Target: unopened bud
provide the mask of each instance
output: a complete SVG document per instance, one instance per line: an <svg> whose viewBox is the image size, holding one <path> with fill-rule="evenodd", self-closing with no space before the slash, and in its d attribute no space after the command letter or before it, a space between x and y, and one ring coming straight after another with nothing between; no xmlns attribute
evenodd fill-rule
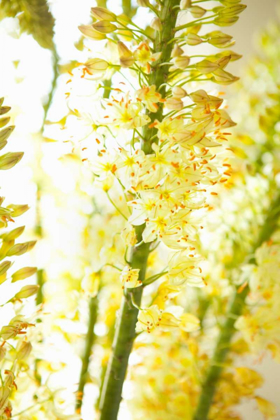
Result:
<svg viewBox="0 0 280 420"><path fill-rule="evenodd" d="M172 51L171 56L172 58L181 56L184 52L184 50L176 44Z"/></svg>
<svg viewBox="0 0 280 420"><path fill-rule="evenodd" d="M180 69L184 69L188 66L190 62L190 58L187 56L178 56L180 57L175 57L174 62L175 66Z"/></svg>
<svg viewBox="0 0 280 420"><path fill-rule="evenodd" d="M194 18L200 18L205 15L206 11L207 10L199 6L193 6L188 9Z"/></svg>
<svg viewBox="0 0 280 420"><path fill-rule="evenodd" d="M195 68L203 74L207 74L212 72L218 69L219 68L218 64L215 63L208 60L203 60L200 62L195 64Z"/></svg>
<svg viewBox="0 0 280 420"><path fill-rule="evenodd" d="M165 105L168 109L173 110L181 110L183 107L183 103L180 98L170 97L172 98L169 98L165 101Z"/></svg>
<svg viewBox="0 0 280 420"><path fill-rule="evenodd" d="M20 360L26 359L30 354L32 349L32 346L30 342L24 342L26 341L22 342L17 352L17 359Z"/></svg>
<svg viewBox="0 0 280 420"><path fill-rule="evenodd" d="M21 269L20 269L13 274L12 277L12 283L17 282L17 281L25 279L31 276L37 272L37 268L35 267L25 267Z"/></svg>
<svg viewBox="0 0 280 420"><path fill-rule="evenodd" d="M186 90L180 87L176 86L172 89L172 95L177 98L181 98L180 99L186 96L187 96L187 92L185 91Z"/></svg>
<svg viewBox="0 0 280 420"><path fill-rule="evenodd" d="M85 64L85 66L87 70L91 75L103 73L107 70L109 66L108 62L102 59L98 58L88 60Z"/></svg>
<svg viewBox="0 0 280 420"><path fill-rule="evenodd" d="M150 7L150 3L149 0L137 0L137 4L142 7Z"/></svg>
<svg viewBox="0 0 280 420"><path fill-rule="evenodd" d="M208 100L208 96L206 92L204 90L200 89L201 90L198 90L189 94L189 96L195 104L196 103L203 103L207 101Z"/></svg>
<svg viewBox="0 0 280 420"><path fill-rule="evenodd" d="M25 213L25 212L29 210L29 206L25 204L23 205L10 204L8 207L9 210L11 210L11 213L12 217L18 217Z"/></svg>
<svg viewBox="0 0 280 420"><path fill-rule="evenodd" d="M39 286L37 285L26 285L28 286L24 286L14 297L16 299L24 299L29 297L37 293L39 288Z"/></svg>
<svg viewBox="0 0 280 420"><path fill-rule="evenodd" d="M239 14L248 7L246 5L242 4L237 4L235 5L230 5L232 6L214 8L213 10L215 13L215 9L220 9L216 11L220 16L231 17L233 17Z"/></svg>
<svg viewBox="0 0 280 420"><path fill-rule="evenodd" d="M6 352L6 350L1 344L0 349L0 362L4 359Z"/></svg>
<svg viewBox="0 0 280 420"><path fill-rule="evenodd" d="M129 68L130 67L134 64L135 60L132 54L130 57L125 57L127 56L121 57L120 58L120 63L121 67L125 68Z"/></svg>
<svg viewBox="0 0 280 420"><path fill-rule="evenodd" d="M91 8L92 15L98 20L102 20L112 22L112 21L116 21L116 15L112 12L105 8L101 7L95 7Z"/></svg>
<svg viewBox="0 0 280 420"><path fill-rule="evenodd" d="M10 267L11 267L12 263L11 261L5 261L1 263L0 266L0 276L4 275Z"/></svg>
<svg viewBox="0 0 280 420"><path fill-rule="evenodd" d="M224 27L225 26L230 26L237 22L239 18L238 17L238 16L229 17L223 16L219 16L213 20L213 23L218 26Z"/></svg>
<svg viewBox="0 0 280 420"><path fill-rule="evenodd" d="M29 251L35 246L36 242L37 241L28 241L30 242L21 243L13 245L8 251L7 254L7 256L11 256L15 255L17 256L22 255L25 253Z"/></svg>
<svg viewBox="0 0 280 420"><path fill-rule="evenodd" d="M218 48L222 48L227 47L234 44L234 41L232 41L232 36L222 33L224 32L218 31L214 31L212 32L211 32L206 35L207 41L210 44Z"/></svg>
<svg viewBox="0 0 280 420"><path fill-rule="evenodd" d="M180 3L180 8L181 10L185 10L191 7L192 3L192 1L190 0L181 0Z"/></svg>
<svg viewBox="0 0 280 420"><path fill-rule="evenodd" d="M158 31L162 31L162 23L160 19L161 18L155 17L152 21L150 25L154 30Z"/></svg>
<svg viewBox="0 0 280 420"><path fill-rule="evenodd" d="M211 80L216 83L224 85L228 85L240 79L239 78L234 76L230 73L223 70L223 69L220 68L214 72L214 76Z"/></svg>
<svg viewBox="0 0 280 420"><path fill-rule="evenodd" d="M1 128L8 124L10 120L10 117L3 117L5 118L1 118L0 121L0 128Z"/></svg>
<svg viewBox="0 0 280 420"><path fill-rule="evenodd" d="M17 164L21 159L23 156L23 152L14 152L16 153L9 152L4 155L0 156L0 170L6 170L11 168Z"/></svg>
<svg viewBox="0 0 280 420"><path fill-rule="evenodd" d="M0 131L0 142L7 140L8 138L11 134L15 127L14 126L10 126Z"/></svg>
<svg viewBox="0 0 280 420"><path fill-rule="evenodd" d="M0 337L1 335L2 339L6 341L7 340L16 337L16 336L18 333L18 328L17 328L13 326L7 325L9 326L3 326L0 332Z"/></svg>
<svg viewBox="0 0 280 420"><path fill-rule="evenodd" d="M99 21L92 24L93 28L99 32L104 33L102 34L107 34L113 32L117 29L117 26L108 21L104 20L101 20L103 21Z"/></svg>
<svg viewBox="0 0 280 420"><path fill-rule="evenodd" d="M11 241L16 239L24 232L25 226L23 226L16 228L9 232L5 233L2 237L3 240L6 241Z"/></svg>
<svg viewBox="0 0 280 420"><path fill-rule="evenodd" d="M78 27L78 28L84 36L90 39L97 41L106 39L106 35L102 33L95 30L92 25L82 25Z"/></svg>
<svg viewBox="0 0 280 420"><path fill-rule="evenodd" d="M194 46L202 43L204 41L198 35L191 33L190 33L186 35L185 40L187 45Z"/></svg>

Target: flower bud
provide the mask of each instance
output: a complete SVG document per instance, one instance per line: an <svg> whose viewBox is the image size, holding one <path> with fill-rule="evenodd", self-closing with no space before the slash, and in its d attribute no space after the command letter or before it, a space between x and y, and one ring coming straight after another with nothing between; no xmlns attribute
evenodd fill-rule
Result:
<svg viewBox="0 0 280 420"><path fill-rule="evenodd" d="M150 25L154 30L158 31L162 31L162 23L160 19L161 18L155 17L152 21Z"/></svg>
<svg viewBox="0 0 280 420"><path fill-rule="evenodd" d="M103 21L99 21L92 24L93 28L99 32L104 33L102 34L107 34L113 32L117 29L117 26L108 21L104 20L101 20Z"/></svg>
<svg viewBox="0 0 280 420"><path fill-rule="evenodd" d="M18 333L18 328L14 327L16 326L11 326L9 325L7 326L3 326L0 332L0 337L1 335L2 339L6 341L7 340L16 337L16 336Z"/></svg>
<svg viewBox="0 0 280 420"><path fill-rule="evenodd" d="M222 48L227 47L234 44L234 40L232 43L232 36L222 33L224 32L218 31L214 31L212 32L211 32L206 35L207 41L210 44L218 48Z"/></svg>
<svg viewBox="0 0 280 420"><path fill-rule="evenodd" d="M107 70L109 66L108 62L102 59L96 58L88 60L85 64L85 66L87 70L91 75L103 73Z"/></svg>
<svg viewBox="0 0 280 420"><path fill-rule="evenodd" d="M174 62L175 66L180 69L184 69L188 66L190 62L190 58L187 56L178 56L180 57L175 57Z"/></svg>
<svg viewBox="0 0 280 420"><path fill-rule="evenodd" d="M165 101L165 105L168 109L173 110L181 110L183 107L183 103L180 98L170 97L172 98L169 98Z"/></svg>
<svg viewBox="0 0 280 420"><path fill-rule="evenodd" d="M30 342L23 341L25 342L22 342L17 352L17 359L20 360L26 359L30 354L32 349L32 346Z"/></svg>
<svg viewBox="0 0 280 420"><path fill-rule="evenodd" d="M10 126L0 131L0 142L7 140L8 138L11 134L15 127L14 126Z"/></svg>
<svg viewBox="0 0 280 420"><path fill-rule="evenodd" d="M97 41L106 39L106 35L101 33L101 32L96 31L92 26L93 25L82 25L77 28L82 32L82 33L84 36L90 39Z"/></svg>
<svg viewBox="0 0 280 420"><path fill-rule="evenodd" d="M204 90L200 89L201 90L198 90L189 94L189 96L194 103L203 103L207 102L208 98L208 96L206 92Z"/></svg>
<svg viewBox="0 0 280 420"><path fill-rule="evenodd" d="M215 63L208 60L203 60L200 62L195 64L195 68L201 73L203 74L207 74L212 72L218 69L219 68L218 64Z"/></svg>
<svg viewBox="0 0 280 420"><path fill-rule="evenodd" d="M187 45L194 46L202 43L204 41L198 35L191 33L190 33L186 35L185 40L187 44Z"/></svg>
<svg viewBox="0 0 280 420"><path fill-rule="evenodd" d="M39 286L37 285L26 285L28 286L24 286L14 297L16 299L24 299L29 297L37 293L39 288Z"/></svg>
<svg viewBox="0 0 280 420"><path fill-rule="evenodd" d="M18 217L25 213L25 212L29 210L29 206L25 204L26 205L19 205L11 204L7 207L12 211L11 213L12 217Z"/></svg>
<svg viewBox="0 0 280 420"><path fill-rule="evenodd" d="M172 89L172 95L177 98L181 98L180 99L186 96L187 96L187 92L185 91L186 90L180 87L176 86Z"/></svg>
<svg viewBox="0 0 280 420"><path fill-rule="evenodd" d="M213 22L215 25L223 27L224 26L230 26L237 22L238 20L238 16L229 17L223 16L219 16L213 20Z"/></svg>
<svg viewBox="0 0 280 420"><path fill-rule="evenodd" d="M4 359L6 352L6 350L1 344L0 349L0 362Z"/></svg>
<svg viewBox="0 0 280 420"><path fill-rule="evenodd" d="M172 58L181 56L184 52L184 50L176 44L171 53L171 56Z"/></svg>
<svg viewBox="0 0 280 420"><path fill-rule="evenodd" d="M192 1L190 0L181 0L180 3L180 8L181 10L185 10L191 7L192 3Z"/></svg>
<svg viewBox="0 0 280 420"><path fill-rule="evenodd" d="M31 250L35 245L37 241L28 241L30 242L21 243L13 245L8 251L7 254L7 256L11 256L15 255L18 256L22 255L27 252Z"/></svg>
<svg viewBox="0 0 280 420"><path fill-rule="evenodd" d="M205 15L206 11L207 10L199 6L193 6L188 9L194 18L200 18Z"/></svg>
<svg viewBox="0 0 280 420"><path fill-rule="evenodd" d="M23 152L14 152L16 153L9 152L4 155L0 156L0 170L6 170L11 168L17 164L21 159L23 156Z"/></svg>
<svg viewBox="0 0 280 420"><path fill-rule="evenodd" d="M129 57L126 56L120 57L120 63L121 67L125 68L129 68L130 67L134 64L135 60L133 55L132 55Z"/></svg>
<svg viewBox="0 0 280 420"><path fill-rule="evenodd" d="M213 10L215 13L215 9L220 9L216 11L220 16L231 17L233 17L240 13L247 8L247 6L243 4L235 4L237 5L233 5L225 7L218 7L213 9Z"/></svg>
<svg viewBox="0 0 280 420"><path fill-rule="evenodd" d="M12 263L11 261L5 261L1 263L0 266L0 276L1 276L6 273L9 268L11 267Z"/></svg>
<svg viewBox="0 0 280 420"><path fill-rule="evenodd" d="M2 237L3 240L6 241L11 241L17 239L23 232L25 228L25 226L23 226L16 228L9 232L5 233Z"/></svg>
<svg viewBox="0 0 280 420"><path fill-rule="evenodd" d="M150 7L150 3L149 0L137 0L137 4L142 7Z"/></svg>
<svg viewBox="0 0 280 420"><path fill-rule="evenodd" d="M234 76L230 73L223 70L223 69L220 68L214 72L214 76L211 80L216 83L224 85L228 85L240 79L239 78Z"/></svg>
<svg viewBox="0 0 280 420"><path fill-rule="evenodd" d="M17 281L25 279L31 276L37 272L37 268L35 267L25 267L21 269L20 269L13 274L12 277L12 283L17 282Z"/></svg>
<svg viewBox="0 0 280 420"><path fill-rule="evenodd" d="M92 7L91 10L93 16L98 20L102 20L110 22L116 21L116 15L112 12L105 8L101 7Z"/></svg>

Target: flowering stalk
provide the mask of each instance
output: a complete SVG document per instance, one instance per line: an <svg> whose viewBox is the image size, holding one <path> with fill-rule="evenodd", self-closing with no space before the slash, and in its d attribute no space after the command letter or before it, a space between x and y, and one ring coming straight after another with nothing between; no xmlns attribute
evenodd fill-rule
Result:
<svg viewBox="0 0 280 420"><path fill-rule="evenodd" d="M194 416L194 420L208 419L208 416L215 393L218 382L224 367L223 365L230 350L231 341L236 331L235 325L237 317L241 316L245 305L246 298L250 291L249 285L245 285L245 287L237 290L228 311L225 322L221 329L213 356L210 362L208 371L203 382L197 408ZM252 250L252 255L265 242L269 240L277 228L280 215L280 195L278 195L271 204L270 209L268 210L266 219L261 230L258 238Z"/></svg>
<svg viewBox="0 0 280 420"><path fill-rule="evenodd" d="M123 297L120 313L115 335L111 357L108 366L103 386L100 404L101 412L101 420L112 420L117 418L123 385L127 369L128 361L136 334L135 328L139 311L137 307L141 305L141 299L143 291L143 286L134 289ZM178 4L179 0L165 0L162 4L160 11L160 18L164 25L164 30L157 35L154 45L155 52L162 52L162 55L150 77L150 85L155 85L157 91L167 79L168 67L164 69L159 64L170 60L172 48L172 44L167 42L172 38L178 11L171 9ZM132 269L139 269L139 280L143 282L145 277L150 246L150 244L143 242L142 245L132 248L129 260ZM141 147L145 154L151 153L152 149L152 142L151 137L154 130L148 129L143 131L143 139ZM137 243L144 241L142 235L146 225L141 225L136 228ZM156 114L157 118L162 119L162 105ZM153 122L155 117L152 112L147 113Z"/></svg>

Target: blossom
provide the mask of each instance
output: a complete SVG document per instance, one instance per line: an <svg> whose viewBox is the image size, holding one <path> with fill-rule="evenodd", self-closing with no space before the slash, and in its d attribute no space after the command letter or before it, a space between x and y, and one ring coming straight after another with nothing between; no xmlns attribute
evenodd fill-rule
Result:
<svg viewBox="0 0 280 420"><path fill-rule="evenodd" d="M139 269L132 269L132 268L128 266L124 266L126 267L122 270L120 277L120 279L123 285L123 287L129 288L133 288L138 287L142 285L142 281L139 280Z"/></svg>
<svg viewBox="0 0 280 420"><path fill-rule="evenodd" d="M158 107L157 103L162 101L161 94L157 92L156 91L156 87L157 86L154 85L150 86L145 86L136 92L136 98L143 102L149 111L154 112L158 111Z"/></svg>
<svg viewBox="0 0 280 420"><path fill-rule="evenodd" d="M128 95L119 100L115 99L109 100L106 102L107 110L109 115L104 115L104 123L108 123L114 126L129 130L129 129L138 128L143 126L147 124L150 120L149 116L145 115L143 105L139 102L133 102Z"/></svg>

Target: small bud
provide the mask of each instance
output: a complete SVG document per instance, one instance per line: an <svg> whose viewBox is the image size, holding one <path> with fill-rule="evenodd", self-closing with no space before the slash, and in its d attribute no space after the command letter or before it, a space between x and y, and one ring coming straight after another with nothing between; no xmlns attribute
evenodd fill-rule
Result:
<svg viewBox="0 0 280 420"><path fill-rule="evenodd" d="M234 76L230 73L223 70L223 69L220 68L214 72L214 76L211 80L216 83L224 85L228 85L240 79L239 78Z"/></svg>
<svg viewBox="0 0 280 420"><path fill-rule="evenodd" d="M181 0L180 3L180 8L181 10L185 10L190 8L192 4L192 1L190 0Z"/></svg>
<svg viewBox="0 0 280 420"><path fill-rule="evenodd" d="M0 115L3 115L7 113L11 110L11 107L7 106L2 106L4 107L0 107Z"/></svg>
<svg viewBox="0 0 280 420"><path fill-rule="evenodd" d="M223 16L219 16L213 20L213 23L218 26L224 27L225 26L231 26L238 21L238 16L229 17Z"/></svg>
<svg viewBox="0 0 280 420"><path fill-rule="evenodd" d="M12 263L11 261L5 261L1 263L0 266L0 276L1 276L6 273L9 268L11 267Z"/></svg>
<svg viewBox="0 0 280 420"><path fill-rule="evenodd" d="M92 24L93 28L99 32L104 33L102 34L107 34L113 32L117 29L117 26L113 24L112 23L105 20L101 20L103 21L99 21Z"/></svg>
<svg viewBox="0 0 280 420"><path fill-rule="evenodd" d="M107 70L109 66L108 62L102 59L96 58L88 60L85 64L85 66L87 70L91 75L103 73Z"/></svg>
<svg viewBox="0 0 280 420"><path fill-rule="evenodd" d="M217 11L215 9L219 9L217 12L220 16L229 17L234 17L242 12L247 8L247 6L243 4L235 4L237 5L233 5L225 7L219 7L213 9L214 12L216 12Z"/></svg>
<svg viewBox="0 0 280 420"><path fill-rule="evenodd" d="M129 68L130 67L134 64L135 60L132 54L130 57L120 57L120 63L121 67L125 68Z"/></svg>
<svg viewBox="0 0 280 420"><path fill-rule="evenodd" d="M202 43L203 41L199 36L193 33L190 33L186 35L185 40L187 44L187 45L194 46Z"/></svg>
<svg viewBox="0 0 280 420"><path fill-rule="evenodd" d="M176 44L171 53L171 57L173 58L181 56L184 52L184 50L180 47L177 45Z"/></svg>
<svg viewBox="0 0 280 420"><path fill-rule="evenodd" d="M6 350L1 344L0 349L0 362L4 359L6 352Z"/></svg>
<svg viewBox="0 0 280 420"><path fill-rule="evenodd" d="M0 121L0 128L1 128L8 124L10 120L10 117L3 117L5 118L1 118Z"/></svg>
<svg viewBox="0 0 280 420"><path fill-rule="evenodd" d="M1 150L7 145L7 141L5 140L0 140L0 150Z"/></svg>
<svg viewBox="0 0 280 420"><path fill-rule="evenodd" d="M206 12L206 9L203 8L199 6L193 6L188 9L194 18L200 18L204 16Z"/></svg>
<svg viewBox="0 0 280 420"><path fill-rule="evenodd" d="M210 44L218 48L222 48L230 46L234 44L234 41L232 41L232 36L222 33L224 32L218 31L214 31L212 32L211 32L206 35L207 41Z"/></svg>
<svg viewBox="0 0 280 420"><path fill-rule="evenodd" d="M26 359L30 355L32 348L32 346L30 342L24 342L26 341L22 342L17 352L17 359L20 360Z"/></svg>
<svg viewBox="0 0 280 420"><path fill-rule="evenodd" d="M216 54L216 57L221 58L221 57L230 56L230 61L235 61L240 59L241 57L242 59L242 55L238 54L233 51L229 50L225 51L224 51L218 54Z"/></svg>
<svg viewBox="0 0 280 420"><path fill-rule="evenodd" d="M37 285L26 285L28 286L24 286L14 297L16 299L24 299L29 297L37 293L39 288L39 286Z"/></svg>
<svg viewBox="0 0 280 420"><path fill-rule="evenodd" d="M8 139L8 138L11 134L13 131L15 127L14 126L10 126L0 131L0 142L1 142Z"/></svg>
<svg viewBox="0 0 280 420"><path fill-rule="evenodd" d="M118 42L118 50L120 58L120 63L122 67L127 68L133 65L135 60L134 57L133 53L131 52L123 42Z"/></svg>
<svg viewBox="0 0 280 420"><path fill-rule="evenodd" d="M37 272L37 268L35 267L25 267L21 269L20 269L13 274L12 277L12 283L17 282L17 281L25 279L31 276Z"/></svg>
<svg viewBox="0 0 280 420"><path fill-rule="evenodd" d="M2 237L3 240L6 241L11 241L16 239L24 232L25 226L23 226L16 228L9 232L5 233Z"/></svg>
<svg viewBox="0 0 280 420"><path fill-rule="evenodd" d="M203 90L202 89L191 93L189 96L195 104L196 103L204 103L208 101L208 97L207 93Z"/></svg>
<svg viewBox="0 0 280 420"><path fill-rule="evenodd" d="M27 205L18 205L12 204L8 206L8 209L12 211L11 212L12 217L18 217L25 213L25 212L29 210L29 206Z"/></svg>
<svg viewBox="0 0 280 420"><path fill-rule="evenodd" d="M175 66L180 69L184 69L188 66L190 62L190 58L187 56L178 56L180 57L175 57L174 62Z"/></svg>
<svg viewBox="0 0 280 420"><path fill-rule="evenodd" d="M108 9L101 7L95 7L91 8L92 15L98 20L102 20L110 22L116 21L116 16L112 11L111 13Z"/></svg>
<svg viewBox="0 0 280 420"><path fill-rule="evenodd" d="M22 255L27 252L29 251L35 246L36 242L37 241L28 241L30 242L21 243L13 245L8 251L7 254L7 256L14 256L12 255L18 256Z"/></svg>
<svg viewBox="0 0 280 420"><path fill-rule="evenodd" d="M195 64L195 68L203 74L206 74L211 73L219 68L218 64L215 63L208 60L203 60L200 62Z"/></svg>
<svg viewBox="0 0 280 420"><path fill-rule="evenodd" d="M4 155L0 156L0 170L6 170L11 168L17 164L21 159L23 156L23 152L17 152L13 153L9 152Z"/></svg>
<svg viewBox="0 0 280 420"><path fill-rule="evenodd" d="M160 19L161 18L155 17L152 21L150 25L154 30L158 31L162 31L162 23Z"/></svg>
<svg viewBox="0 0 280 420"><path fill-rule="evenodd" d="M170 97L172 98L169 98L165 101L165 105L168 109L173 110L181 110L183 107L183 103L180 98Z"/></svg>
<svg viewBox="0 0 280 420"><path fill-rule="evenodd" d="M141 7L150 7L150 3L149 0L137 0L137 4Z"/></svg>
<svg viewBox="0 0 280 420"><path fill-rule="evenodd" d="M6 326L3 326L0 332L0 337L1 335L2 339L6 341L7 340L16 337L19 331L15 326L11 326L10 325Z"/></svg>
<svg viewBox="0 0 280 420"><path fill-rule="evenodd" d="M82 25L78 27L78 28L84 36L90 39L97 41L106 39L106 35L101 33L101 32L96 31L92 26L93 25Z"/></svg>
<svg viewBox="0 0 280 420"><path fill-rule="evenodd" d="M172 95L177 98L181 98L180 99L186 96L187 96L187 92L183 88L175 86L172 90Z"/></svg>

